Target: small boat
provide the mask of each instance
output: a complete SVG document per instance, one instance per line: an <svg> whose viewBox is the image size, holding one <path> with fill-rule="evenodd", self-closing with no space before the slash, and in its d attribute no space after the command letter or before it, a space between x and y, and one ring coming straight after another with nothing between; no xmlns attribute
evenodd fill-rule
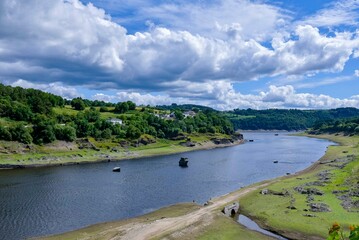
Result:
<svg viewBox="0 0 359 240"><path fill-rule="evenodd" d="M188 167L188 158L181 157L181 159L179 161L179 166L184 167Z"/></svg>
<svg viewBox="0 0 359 240"><path fill-rule="evenodd" d="M249 142L254 142L254 140L250 139Z"/></svg>
<svg viewBox="0 0 359 240"><path fill-rule="evenodd" d="M275 134L275 136L278 136L280 134Z"/></svg>
<svg viewBox="0 0 359 240"><path fill-rule="evenodd" d="M120 172L121 170L121 168L119 167L114 167L112 171L115 172Z"/></svg>
<svg viewBox="0 0 359 240"><path fill-rule="evenodd" d="M278 160L274 160L276 161L273 161L273 163L278 163Z"/></svg>

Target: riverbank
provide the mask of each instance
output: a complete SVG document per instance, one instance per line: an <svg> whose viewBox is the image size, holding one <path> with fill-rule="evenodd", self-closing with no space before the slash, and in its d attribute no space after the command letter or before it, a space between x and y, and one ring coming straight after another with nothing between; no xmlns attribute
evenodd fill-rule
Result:
<svg viewBox="0 0 359 240"><path fill-rule="evenodd" d="M230 138L224 135L212 134L214 135L191 135L191 141L171 140L158 140L154 143L136 146L121 146L120 144L111 142L98 142L93 139L86 139L85 143L78 144L61 141L57 141L54 143L43 146L30 145L12 142L1 141L0 145L3 151L0 151L0 170L19 168L27 168L53 166L58 166L99 162L108 162L147 157L176 154L192 151L234 146L243 143L243 139Z"/></svg>
<svg viewBox="0 0 359 240"><path fill-rule="evenodd" d="M340 181L333 176L339 176L341 183L348 179L339 173L350 170L358 171L358 137L319 136L339 143L341 146L330 146L324 156L310 167L299 173L259 183L239 190L218 198L211 200L207 206L196 206L199 208L187 212L183 212L188 206L178 205L158 210L150 214L154 218L149 218L144 216L127 220L101 224L44 239L130 239L136 235L137 239L159 239L163 238L180 239L232 239L239 235L244 239L271 239L271 238L245 228L221 213L222 208L226 205L239 200L241 212L254 219L261 227L295 239L324 239L328 229L335 220L345 225L358 223L357 212L348 212L340 205L340 201L334 193L332 187L328 185L315 187L324 192L324 195L315 195L314 199L320 203L328 201L332 212L312 212L308 209L307 196L300 193L294 192L293 188L310 182L314 182L319 173L333 168L334 172L331 178L336 186ZM290 195L272 194L260 194L265 190L272 193L280 193L288 191ZM336 159L348 158L348 154L352 156L350 161L346 162L336 161ZM165 214L177 212L179 207L182 212L176 217ZM341 169L331 165L335 165L340 162L346 165ZM344 191L345 186L341 186L337 191ZM288 206L292 203L293 207L289 209Z"/></svg>
<svg viewBox="0 0 359 240"><path fill-rule="evenodd" d="M307 169L295 175L282 178L257 191L252 192L240 199L241 205L241 212L245 215L255 220L261 227L275 232L292 239L325 239L328 235L328 229L335 222L339 222L348 233L350 225L359 223L358 212L359 214L359 194L358 190L359 172L359 137L352 137L328 135L324 135L318 136L309 136L312 137L327 139L338 143L339 145L329 147L326 153L322 158Z"/></svg>

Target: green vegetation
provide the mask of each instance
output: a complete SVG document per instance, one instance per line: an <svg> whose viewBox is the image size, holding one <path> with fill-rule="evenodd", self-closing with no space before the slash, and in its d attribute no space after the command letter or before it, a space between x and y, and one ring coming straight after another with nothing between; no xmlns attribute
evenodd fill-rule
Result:
<svg viewBox="0 0 359 240"><path fill-rule="evenodd" d="M329 230L329 237L326 239L329 240L347 240L345 239L352 240L359 240L359 226L351 225L349 228L350 231L348 235L345 235L342 228L338 223L334 223L330 229Z"/></svg>
<svg viewBox="0 0 359 240"><path fill-rule="evenodd" d="M355 117L359 116L359 109L353 108L337 108L339 109L323 110L302 110L292 109L288 110L280 109L258 110L249 109L245 110L236 109L232 111L226 112L226 116L230 119L233 124L235 129L250 130L264 129L267 130L302 130L313 127L314 125L318 125L329 120L337 120L347 118Z"/></svg>
<svg viewBox="0 0 359 240"><path fill-rule="evenodd" d="M346 230L352 224L358 224L359 198L358 194L359 170L359 137L346 137L342 136L326 135L324 137L341 144L340 146L330 146L325 156L313 167L308 171L298 176L296 175L280 179L280 181L276 181L260 191L253 192L240 199L242 212L253 219L257 219L262 227L273 229L289 237L303 238L305 236L318 236L324 238L328 236L328 230L333 222L340 222ZM319 206L324 206L324 208L320 210L310 206ZM305 194L309 190L313 194ZM325 206L328 207L329 211L325 210Z"/></svg>
<svg viewBox="0 0 359 240"><path fill-rule="evenodd" d="M249 230L236 222L232 219L221 215L217 215L214 220L211 224L207 226L199 232L195 239L202 240L222 240L245 239L251 239L255 240L256 239L264 240L269 239L275 239L257 232Z"/></svg>
<svg viewBox="0 0 359 240"><path fill-rule="evenodd" d="M344 119L340 120L323 122L316 124L308 131L311 134L336 134L341 133L345 135L359 135L359 117L355 118L347 119Z"/></svg>
<svg viewBox="0 0 359 240"><path fill-rule="evenodd" d="M224 134L229 135L234 133L233 126L229 120L214 110L207 108L201 110L192 108L196 112L190 116L184 116L184 110L176 105L172 105L165 109L157 109L149 107L136 108L136 104L130 101L113 104L100 101L92 101L80 98L76 98L70 101L55 95L32 89L15 88L0 84L0 116L2 124L0 128L0 140L15 141L28 144L33 143L39 145L51 143L57 140L72 142L79 138L93 138L97 141L105 140L118 142L124 140L132 142L140 139L142 135L150 135L154 139L185 139L191 133L212 134ZM111 122L108 118L117 118ZM167 116L168 112L173 114ZM155 114L156 112L163 115Z"/></svg>

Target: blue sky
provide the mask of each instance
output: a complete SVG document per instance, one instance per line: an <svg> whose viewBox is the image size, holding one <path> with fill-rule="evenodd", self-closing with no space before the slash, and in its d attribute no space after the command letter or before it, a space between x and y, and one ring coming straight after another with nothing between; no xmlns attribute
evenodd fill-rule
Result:
<svg viewBox="0 0 359 240"><path fill-rule="evenodd" d="M200 104L223 110L238 108L289 108L314 109L344 107L359 107L359 0L333 1L314 0L310 1L280 0L275 1L227 0L194 1L138 0L127 1L123 0L49 0L45 2L13 0L3 0L0 4L0 78L2 83L30 88L36 88L70 98L81 96L89 99L115 102L131 100L138 104L151 105L178 103Z"/></svg>

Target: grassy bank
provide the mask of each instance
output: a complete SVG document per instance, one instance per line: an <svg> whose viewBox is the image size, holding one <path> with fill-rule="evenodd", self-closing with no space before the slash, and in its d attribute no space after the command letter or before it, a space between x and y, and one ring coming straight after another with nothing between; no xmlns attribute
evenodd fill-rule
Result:
<svg viewBox="0 0 359 240"><path fill-rule="evenodd" d="M221 134L202 135L189 135L195 146L190 147L182 145L183 141L177 140L158 139L155 143L148 144L135 147L130 145L126 146L121 146L118 142L106 141L97 141L93 138L89 138L87 144L91 146L83 148L78 144L61 141L57 141L53 143L41 146L32 144L23 144L16 142L0 141L0 165L11 167L11 166L32 167L37 166L60 165L105 161L112 161L153 156L166 155L197 150L229 146L240 143L240 140L231 144L215 144L209 139L216 138L227 138L229 137Z"/></svg>
<svg viewBox="0 0 359 240"><path fill-rule="evenodd" d="M241 207L241 211L246 215L256 220L262 227L273 230L291 238L304 239L314 238L322 239L327 236L329 227L335 222L339 222L347 231L350 224L359 224L358 184L359 178L359 137L350 137L327 135L319 137L335 141L341 145L335 146L330 146L325 154L320 161L301 174L284 178L258 191L254 191L240 199ZM310 208L311 204L325 204L328 211L315 212L316 208ZM312 194L306 194L307 189L311 189ZM266 194L259 193L263 190L270 193Z"/></svg>

